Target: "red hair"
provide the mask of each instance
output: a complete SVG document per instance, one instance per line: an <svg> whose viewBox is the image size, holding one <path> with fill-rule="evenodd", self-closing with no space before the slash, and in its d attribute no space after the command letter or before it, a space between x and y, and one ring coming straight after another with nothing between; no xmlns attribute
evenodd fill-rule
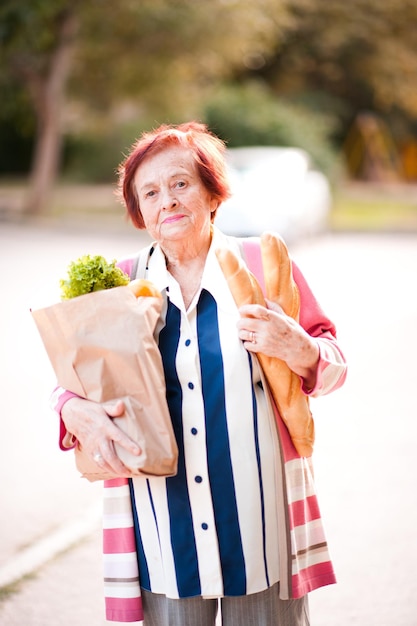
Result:
<svg viewBox="0 0 417 626"><path fill-rule="evenodd" d="M136 228L141 229L145 228L134 183L135 174L139 166L146 158L172 146L181 146L192 151L201 181L204 186L213 198L217 199L219 205L231 195L224 156L226 146L221 139L209 131L205 124L192 121L178 125L163 125L152 131L143 133L141 137L134 143L128 155L118 168L118 193L126 207L128 215ZM212 214L212 220L215 218L216 210Z"/></svg>

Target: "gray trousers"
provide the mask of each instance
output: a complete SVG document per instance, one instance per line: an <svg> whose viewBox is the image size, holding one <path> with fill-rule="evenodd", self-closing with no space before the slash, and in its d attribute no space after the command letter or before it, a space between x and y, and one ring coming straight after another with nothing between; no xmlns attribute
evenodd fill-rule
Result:
<svg viewBox="0 0 417 626"><path fill-rule="evenodd" d="M310 626L307 596L296 600L280 600L279 595L279 582L266 590L252 595L215 599L205 599L198 597L179 599L171 599L161 595L142 590L142 598L144 613L144 626L215 626L220 601L221 609L221 626Z"/></svg>

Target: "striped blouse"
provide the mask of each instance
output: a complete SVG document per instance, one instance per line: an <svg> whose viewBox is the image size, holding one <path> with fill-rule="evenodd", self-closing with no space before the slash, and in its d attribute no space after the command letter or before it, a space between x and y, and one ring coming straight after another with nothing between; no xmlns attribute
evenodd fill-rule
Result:
<svg viewBox="0 0 417 626"><path fill-rule="evenodd" d="M165 324L159 335L159 344L165 371L168 404L179 449L178 475L170 478L137 478L130 480L141 587L174 598L196 596L215 597L251 594L265 589L279 580L277 492L279 445L274 417L268 407L261 384L258 365L239 340L236 326L239 316L235 303L213 252L223 236L216 229L199 289L189 308L185 310L179 285L167 271L163 254L158 246L148 260L146 277L168 296Z"/></svg>

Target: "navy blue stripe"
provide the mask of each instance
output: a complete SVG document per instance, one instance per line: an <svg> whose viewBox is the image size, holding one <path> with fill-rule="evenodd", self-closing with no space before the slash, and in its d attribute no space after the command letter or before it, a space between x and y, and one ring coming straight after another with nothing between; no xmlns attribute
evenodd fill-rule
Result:
<svg viewBox="0 0 417 626"><path fill-rule="evenodd" d="M254 422L254 431L255 445L258 473L261 505L262 527L263 556L266 580L269 588L269 578L267 561L266 550L266 536L265 513L265 498L263 485L261 461L258 427L258 415L256 398L254 389L252 387L252 402ZM252 377L252 370L253 368L251 355L248 353L249 365L250 365L251 379Z"/></svg>
<svg viewBox="0 0 417 626"><path fill-rule="evenodd" d="M191 509L187 486L184 451L182 411L182 393L176 370L176 356L180 334L180 323L181 315L179 309L168 300L168 307L166 316L165 325L159 336L159 347L162 355L167 391L167 401L179 450L178 469L177 475L166 480L168 505L170 517L170 524L171 538L179 595L181 597L201 595L201 587L198 566L197 552L195 543Z"/></svg>
<svg viewBox="0 0 417 626"><path fill-rule="evenodd" d="M205 409L206 431L209 477L213 501L215 519L218 537L225 595L244 595L246 591L246 571L237 508L226 416L224 373L219 334L216 302L209 292L202 290L197 309L197 326L200 356L203 395Z"/></svg>
<svg viewBox="0 0 417 626"><path fill-rule="evenodd" d="M128 480L132 505L134 528L136 543L136 547L140 582L141 586L150 591L150 581L149 572L145 555L138 521L137 510L134 490L132 478Z"/></svg>

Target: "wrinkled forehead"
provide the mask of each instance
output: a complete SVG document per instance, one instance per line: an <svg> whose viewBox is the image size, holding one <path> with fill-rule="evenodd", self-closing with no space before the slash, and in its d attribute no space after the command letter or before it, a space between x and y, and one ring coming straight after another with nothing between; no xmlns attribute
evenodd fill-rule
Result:
<svg viewBox="0 0 417 626"><path fill-rule="evenodd" d="M154 153L147 155L139 165L135 173L134 180L136 187L141 187L148 184L177 176L185 175L190 176L198 176L198 171L197 164L194 153L190 148L185 148L181 146L168 146Z"/></svg>

